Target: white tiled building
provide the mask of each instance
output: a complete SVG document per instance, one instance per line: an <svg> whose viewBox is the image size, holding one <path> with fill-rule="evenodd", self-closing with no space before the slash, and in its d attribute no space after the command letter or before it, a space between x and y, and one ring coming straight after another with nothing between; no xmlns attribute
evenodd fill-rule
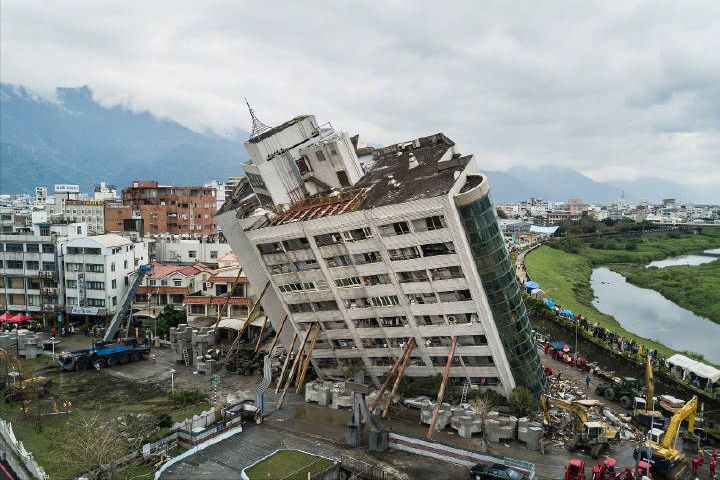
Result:
<svg viewBox="0 0 720 480"><path fill-rule="evenodd" d="M69 240L62 245L66 299L66 312L72 319L84 319L88 315L92 320L109 319L120 308L124 294L133 280L132 274L137 270L139 265L148 264L147 248L143 242L134 243L128 238L113 234L80 237Z"/></svg>
<svg viewBox="0 0 720 480"><path fill-rule="evenodd" d="M448 358L453 337L458 339L449 376L461 378L483 388L493 388L506 395L517 385L525 385L537 394L543 387L544 379L524 307L489 194L487 179L473 170L472 156L460 156L453 142L441 133L377 150L372 169L351 187L326 196L319 195L297 202L280 214L256 211L252 214L236 211L240 206L226 205L217 220L252 284L260 285L269 280L273 288L262 298L262 305L276 329L285 313L298 334L319 324L322 330L311 359L319 375L342 375L348 367L363 367L375 381L392 366L407 341L413 337L417 343L405 375L424 376L441 373ZM288 346L294 330L285 328L280 339ZM272 131L284 131L282 125Z"/></svg>

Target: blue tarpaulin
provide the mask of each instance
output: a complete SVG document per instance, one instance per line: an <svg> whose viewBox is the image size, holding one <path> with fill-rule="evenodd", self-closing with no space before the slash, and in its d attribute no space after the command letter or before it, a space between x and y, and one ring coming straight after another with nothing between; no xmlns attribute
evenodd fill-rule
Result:
<svg viewBox="0 0 720 480"><path fill-rule="evenodd" d="M544 303L546 304L548 308L553 309L555 307L555 303L551 300L548 300L548 301Z"/></svg>
<svg viewBox="0 0 720 480"><path fill-rule="evenodd" d="M565 309L560 312L560 315L563 315L569 317L573 319L575 318L574 313L569 310Z"/></svg>
<svg viewBox="0 0 720 480"><path fill-rule="evenodd" d="M567 347L569 352L573 351L572 345L571 347L568 343L560 342L553 342L549 344L553 349L562 351L563 350Z"/></svg>
<svg viewBox="0 0 720 480"><path fill-rule="evenodd" d="M533 281L526 281L524 285L527 292L528 293L535 289L539 289L540 287L538 283Z"/></svg>

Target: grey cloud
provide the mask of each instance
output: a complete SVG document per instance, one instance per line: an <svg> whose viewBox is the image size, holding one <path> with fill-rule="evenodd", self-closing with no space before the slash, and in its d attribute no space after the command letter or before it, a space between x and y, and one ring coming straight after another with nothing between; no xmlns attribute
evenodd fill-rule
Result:
<svg viewBox="0 0 720 480"><path fill-rule="evenodd" d="M690 183L720 183L720 15L713 0L685 4L669 1L600 2L534 1L511 4L484 2L379 1L349 3L336 1L255 3L229 1L205 2L64 2L58 4L30 0L0 2L0 37L3 46L0 79L49 93L56 86L89 85L105 105L121 104L174 119L199 131L211 129L226 135L249 124L242 97L249 97L266 124L279 123L298 113L312 113L340 128L360 132L369 142L386 143L439 131L446 131L467 152L475 152L483 168L500 169L523 163L563 165L583 171L602 181L646 174ZM677 165L684 166L679 179Z"/></svg>

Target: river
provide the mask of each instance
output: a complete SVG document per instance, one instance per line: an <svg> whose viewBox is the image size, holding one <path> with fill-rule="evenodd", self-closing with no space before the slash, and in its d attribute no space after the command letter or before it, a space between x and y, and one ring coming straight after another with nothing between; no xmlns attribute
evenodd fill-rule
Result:
<svg viewBox="0 0 720 480"><path fill-rule="evenodd" d="M641 288L631 284L621 275L604 266L593 269L591 283L595 297L593 303L597 309L606 314L613 316L624 329L641 337L651 339L677 350L688 350L703 354L705 358L716 364L720 364L720 325L685 309L670 301L654 290Z"/></svg>
<svg viewBox="0 0 720 480"><path fill-rule="evenodd" d="M698 254L688 254L675 257L671 257L661 260L651 262L645 267L654 267L663 268L668 266L685 265L697 265L711 262L720 258L720 248L716 249L710 249Z"/></svg>

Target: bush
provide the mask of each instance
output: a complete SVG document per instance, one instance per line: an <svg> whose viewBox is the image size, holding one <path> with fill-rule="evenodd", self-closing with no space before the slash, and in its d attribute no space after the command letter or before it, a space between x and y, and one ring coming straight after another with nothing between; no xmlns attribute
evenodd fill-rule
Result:
<svg viewBox="0 0 720 480"><path fill-rule="evenodd" d="M492 407L503 406L507 406L508 402L505 397L494 390L481 391L479 390L469 390L467 397L468 401L477 399L481 399L488 403Z"/></svg>
<svg viewBox="0 0 720 480"><path fill-rule="evenodd" d="M609 241L605 243L605 249L608 250L617 250L617 245L615 241Z"/></svg>
<svg viewBox="0 0 720 480"><path fill-rule="evenodd" d="M183 391L179 391L172 394L169 397L170 402L176 405L191 405L203 402L207 400L208 396L205 392L202 392L196 389L196 390Z"/></svg>
<svg viewBox="0 0 720 480"><path fill-rule="evenodd" d="M523 417L535 410L534 401L532 394L526 387L520 386L514 388L508 400L509 406L512 412L521 417Z"/></svg>
<svg viewBox="0 0 720 480"><path fill-rule="evenodd" d="M605 249L605 241L602 239L596 239L598 240L594 240L591 245L591 248L596 249L601 249L599 250Z"/></svg>

